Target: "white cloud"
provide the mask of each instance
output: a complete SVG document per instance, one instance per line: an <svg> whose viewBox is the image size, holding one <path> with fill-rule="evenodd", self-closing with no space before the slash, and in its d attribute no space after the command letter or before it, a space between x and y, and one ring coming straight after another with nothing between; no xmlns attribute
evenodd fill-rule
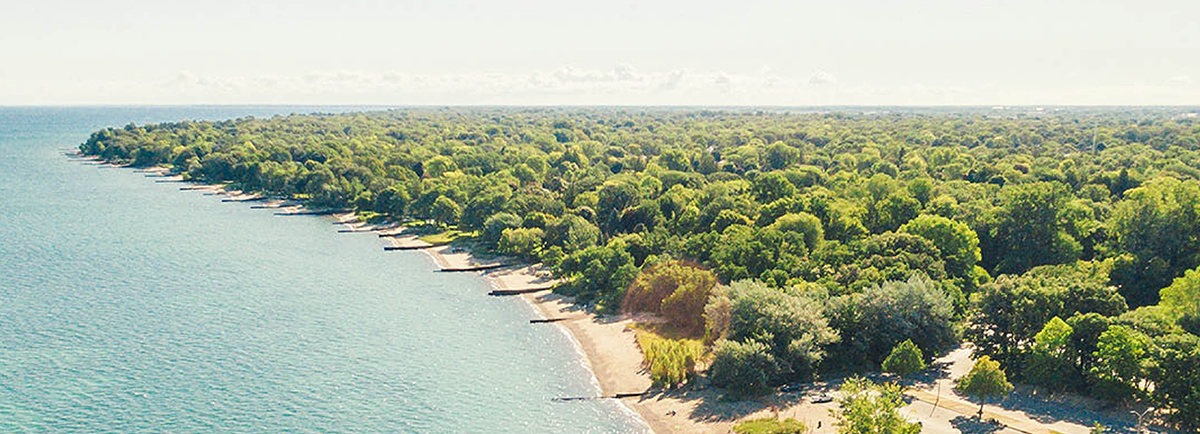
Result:
<svg viewBox="0 0 1200 434"><path fill-rule="evenodd" d="M835 85L839 82L836 77L826 71L818 70L811 74L808 80L808 85L815 86Z"/></svg>
<svg viewBox="0 0 1200 434"><path fill-rule="evenodd" d="M66 86L42 87L19 86L7 81L0 82L0 104L19 104L28 101L55 104L233 104L278 103L417 105L497 104L532 105L872 105L996 105L1050 104L1056 101L1073 101L1079 104L1190 104L1200 99L1200 89L1186 76L1172 78L1160 85L1120 85L1043 90L1018 89L990 83L976 87L919 83L884 85L845 82L820 69L807 76L786 75L766 66L748 72L702 71L683 68L652 71L642 70L621 63L611 69L593 69L570 66L520 73L480 73L414 74L396 71L380 73L352 70L318 70L294 75L210 76L184 70L156 81L79 81Z"/></svg>

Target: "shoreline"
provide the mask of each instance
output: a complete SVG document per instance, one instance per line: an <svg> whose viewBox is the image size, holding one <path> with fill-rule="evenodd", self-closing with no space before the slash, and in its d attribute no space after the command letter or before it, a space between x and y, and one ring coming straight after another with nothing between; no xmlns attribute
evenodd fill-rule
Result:
<svg viewBox="0 0 1200 434"><path fill-rule="evenodd" d="M478 272L493 290L507 290L545 288L534 292L516 294L542 319L554 319L553 327L558 327L568 336L589 372L600 393L600 398L617 400L630 414L635 415L648 432L655 434L669 434L682 431L668 429L666 410L660 413L634 398L611 398L619 394L643 394L651 389L651 380L642 367L643 358L634 338L634 332L627 327L633 322L631 316L603 317L578 306L568 297L552 293L549 287L558 282L541 263L516 265ZM392 237L389 241L392 246L411 246L425 244L420 250L440 268L462 268L504 262L501 257L482 260L467 250L446 245L432 246L417 240L415 235ZM348 227L357 228L353 221L343 221Z"/></svg>
<svg viewBox="0 0 1200 434"><path fill-rule="evenodd" d="M672 393L655 395L649 375L642 365L643 358L630 325L635 321L631 315L602 316L573 303L570 297L552 293L549 287L557 282L543 264L522 264L476 271L492 289L515 289L546 288L535 292L516 294L542 319L560 319L549 325L560 328L569 338L602 395L588 398L616 399L626 412L635 416L650 434L674 434L691 433L722 434L730 432L733 420L726 417L699 419L691 418L699 402L694 391L679 397ZM179 191L197 191L208 196L223 196L225 202L246 202L255 208L269 210L280 216L302 215L330 217L348 233L371 233L382 236L386 246L418 250L426 254L438 269L469 267L499 263L509 258L497 256L483 260L468 250L449 245L433 245L420 240L417 234L404 234L406 229L398 223L371 224L359 221L356 213L309 209L301 201L266 197L259 194L228 189L228 184L208 184L186 180L178 175L169 175L169 169L161 167L135 168L131 165L110 163L95 156L68 155L84 164L115 168L128 168L158 182L180 184Z"/></svg>
<svg viewBox="0 0 1200 434"><path fill-rule="evenodd" d="M716 390L692 387L681 391L662 391L653 389L631 326L637 318L628 314L603 316L573 303L570 297L552 293L549 288L557 281L542 264L510 263L511 258L496 256L478 257L468 249L449 245L432 245L420 240L418 235L404 233L407 229L398 222L364 223L352 211L306 208L300 200L265 197L260 194L228 189L229 184L205 184L184 180L163 167L141 168L107 162L95 156L66 153L67 157L86 165L102 168L129 168L159 182L181 184L180 191L198 191L207 196L224 196L223 202L251 202L251 208L267 209L280 216L306 215L333 217L336 225L348 228L337 232L377 234L387 245L425 252L440 270L478 273L495 290L522 290L510 295L522 298L541 319L549 319L566 334L600 390L602 396L586 398L616 399L631 414L635 415L651 433L662 434L689 433L728 434L737 421L759 417L795 418L811 429L833 430L830 407L812 403L806 396L815 393L834 393L839 380L808 383L796 394L779 394L748 401L724 401ZM978 404L954 393L944 393L940 389L952 387L954 379L966 374L970 367L969 347L965 344L935 361L949 371L947 377L940 377L923 387L910 388L906 393L913 402L901 410L902 414L921 421L934 415L916 406L940 405L953 413L948 416L973 415ZM986 416L1002 421L1005 426L1039 434L1087 434L1091 427L1076 420L1041 421L1036 413L989 404L985 411ZM1027 392L1020 399L1050 403L1036 394ZM460 270L481 266L486 267L478 270ZM926 422L945 423L934 419Z"/></svg>
<svg viewBox="0 0 1200 434"><path fill-rule="evenodd" d="M646 393L652 382L642 368L642 354L635 341L633 331L626 328L633 321L630 317L615 318L601 317L576 305L567 297L552 293L549 287L557 282L541 263L508 266L476 272L494 289L546 288L537 292L518 294L541 318L570 318L550 325L565 331L601 393L601 399L619 394ZM306 207L299 201L264 197L259 194L227 189L227 184L208 184L185 180L180 175L169 175L169 169L163 167L135 168L131 165L111 163L96 156L66 153L68 157L87 165L131 169L157 181L182 184L181 191L199 191L208 196L226 196L222 201L259 203L255 207L274 211L278 215L328 215L348 233L372 233L380 236L389 246L412 248L427 254L438 269L471 267L501 262L506 258L496 257L482 262L468 250L448 245L432 245L420 240L416 234L403 235L405 228L394 222L375 224L360 222L355 212L318 212ZM619 403L629 414L634 415L650 434L670 434L682 431L667 429L660 415L656 415L646 406L627 398L619 398Z"/></svg>

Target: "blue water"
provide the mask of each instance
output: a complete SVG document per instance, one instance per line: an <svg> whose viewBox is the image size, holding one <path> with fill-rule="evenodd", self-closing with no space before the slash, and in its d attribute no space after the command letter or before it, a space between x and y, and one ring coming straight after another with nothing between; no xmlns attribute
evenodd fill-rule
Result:
<svg viewBox="0 0 1200 434"><path fill-rule="evenodd" d="M338 234L328 218L284 217L157 182L131 170L84 165L63 156L63 149L76 147L91 131L107 126L189 119L220 119L281 113L347 110L343 108L281 107L154 107L150 108L0 108L0 432L424 433L620 433L642 431L644 426L615 401L552 402L552 397L596 395L597 387L567 335L555 327L530 326L533 309L517 299L486 297L487 283L475 274L436 274L431 260L419 252L383 253L379 238L369 234Z"/></svg>

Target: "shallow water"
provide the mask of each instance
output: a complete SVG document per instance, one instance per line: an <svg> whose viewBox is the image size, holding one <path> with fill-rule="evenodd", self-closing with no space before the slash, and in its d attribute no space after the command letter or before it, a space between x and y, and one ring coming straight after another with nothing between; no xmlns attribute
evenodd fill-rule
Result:
<svg viewBox="0 0 1200 434"><path fill-rule="evenodd" d="M371 234L338 234L328 218L282 217L194 192L178 191L179 184L157 183L135 171L84 165L64 157L63 150L76 147L91 131L105 126L188 119L218 119L279 113L347 110L343 108L283 107L160 107L156 108L0 108L0 432L213 432L618 433L642 431L644 426L619 403L609 400L553 402L552 397L596 395L597 387L567 335L554 326L529 326L534 310L519 299L485 297L488 283L475 274L435 274L432 260L418 252L382 252L380 239Z"/></svg>

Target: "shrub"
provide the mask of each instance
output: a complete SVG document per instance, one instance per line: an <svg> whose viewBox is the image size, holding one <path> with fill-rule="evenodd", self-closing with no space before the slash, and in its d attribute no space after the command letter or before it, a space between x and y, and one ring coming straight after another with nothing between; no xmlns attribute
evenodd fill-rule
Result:
<svg viewBox="0 0 1200 434"><path fill-rule="evenodd" d="M709 369L709 378L714 386L725 388L737 395L752 395L764 393L770 390L770 385L774 383L779 374L779 367L768 346L756 341L741 342L722 340L715 345L712 364Z"/></svg>
<svg viewBox="0 0 1200 434"><path fill-rule="evenodd" d="M622 306L625 311L652 312L662 314L676 330L691 336L700 336L704 331L704 307L712 290L717 284L717 277L706 269L676 262L670 262L646 268L638 276L625 294Z"/></svg>
<svg viewBox="0 0 1200 434"><path fill-rule="evenodd" d="M497 247L497 251L507 254L528 258L534 257L541 248L543 241L543 231L538 228L511 228L503 230Z"/></svg>
<svg viewBox="0 0 1200 434"><path fill-rule="evenodd" d="M882 365L883 370L903 377L924 370L926 366L923 355L919 347L909 339L896 345L888 356L884 361Z"/></svg>
<svg viewBox="0 0 1200 434"><path fill-rule="evenodd" d="M694 376L696 364L703 354L703 345L699 340L685 339L667 339L647 331L639 331L636 335L636 339L644 357L644 363L650 373L654 385L669 388L676 387L685 383Z"/></svg>

